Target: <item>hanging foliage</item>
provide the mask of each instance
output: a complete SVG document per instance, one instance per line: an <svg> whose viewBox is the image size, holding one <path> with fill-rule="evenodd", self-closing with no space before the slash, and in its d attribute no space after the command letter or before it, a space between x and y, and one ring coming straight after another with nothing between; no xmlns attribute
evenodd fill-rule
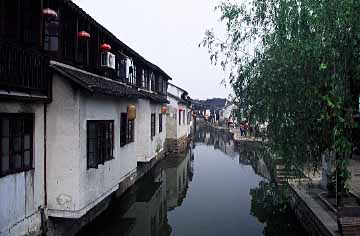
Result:
<svg viewBox="0 0 360 236"><path fill-rule="evenodd" d="M360 1L352 0L253 0L240 3L229 1L223 2L215 8L221 12L221 19L226 25L227 34L224 40L219 39L213 31L207 31L202 45L208 48L212 62L221 64L229 73L229 81L233 88L238 102L250 121L267 124L267 138L273 151L284 159L287 165L299 168L310 165L317 167L321 162L321 157L329 151L336 152L336 168L343 187L350 176L347 170L348 160L352 150L352 131L354 127L353 114L358 111L360 59Z"/></svg>

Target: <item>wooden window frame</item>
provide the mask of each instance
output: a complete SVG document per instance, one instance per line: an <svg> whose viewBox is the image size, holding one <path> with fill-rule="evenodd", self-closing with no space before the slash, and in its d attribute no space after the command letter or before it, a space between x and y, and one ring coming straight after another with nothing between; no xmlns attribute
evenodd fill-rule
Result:
<svg viewBox="0 0 360 236"><path fill-rule="evenodd" d="M160 113L159 116L159 133L162 133L163 129L163 114Z"/></svg>
<svg viewBox="0 0 360 236"><path fill-rule="evenodd" d="M127 115L127 113L121 113L120 118L120 147L122 147L126 146L126 145L134 142L135 140L135 121L133 120L128 120Z"/></svg>
<svg viewBox="0 0 360 236"><path fill-rule="evenodd" d="M107 161L114 159L113 151L114 151L114 120L87 120L87 169L94 168L98 168L98 165L103 164ZM95 137L90 137L90 128L91 124L95 126ZM104 127L100 126L105 126L105 132L111 136L109 137L103 137L102 135L103 130L99 130ZM95 147L93 148L93 152L90 152L90 141L94 141ZM90 156L92 153L94 156L95 160L93 164L90 163ZM109 152L107 153L99 153L101 152ZM106 143L109 141L110 139L110 143ZM100 149L99 151L99 147L101 147Z"/></svg>
<svg viewBox="0 0 360 236"><path fill-rule="evenodd" d="M185 126L186 122L185 124L185 120L186 114L185 116L186 112L184 109L183 114L183 123Z"/></svg>
<svg viewBox="0 0 360 236"><path fill-rule="evenodd" d="M35 115L31 113L0 113L0 178L5 176L22 172L34 169L33 165L34 161L34 139ZM3 152L2 147L2 143L4 139L8 139L8 156L9 166L7 171L3 171L2 164ZM21 120L21 128L20 135L14 135L13 126L14 122ZM21 154L21 163L19 168L14 167L15 164L13 162L14 156ZM20 150L16 152L14 150L14 141L17 137L21 139ZM8 120L8 134L6 137L3 132L3 124L4 120ZM25 123L26 119L31 125L30 132L25 132ZM29 164L27 167L24 162L25 156L25 152L29 152ZM25 136L29 134L29 148L25 149Z"/></svg>
<svg viewBox="0 0 360 236"><path fill-rule="evenodd" d="M156 115L157 114L153 113L151 115L151 139L153 139L153 138L156 134Z"/></svg>

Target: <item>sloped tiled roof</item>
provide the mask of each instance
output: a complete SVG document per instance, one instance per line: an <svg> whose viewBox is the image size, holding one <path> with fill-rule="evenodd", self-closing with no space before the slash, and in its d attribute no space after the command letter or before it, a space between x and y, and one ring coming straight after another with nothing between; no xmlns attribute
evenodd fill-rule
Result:
<svg viewBox="0 0 360 236"><path fill-rule="evenodd" d="M168 102L165 96L145 91L139 90L135 87L131 86L127 84L94 74L60 63L54 62L50 65L55 71L73 82L82 88L86 90L91 93L119 97L136 98L140 98L149 99L155 102L164 103L168 103Z"/></svg>

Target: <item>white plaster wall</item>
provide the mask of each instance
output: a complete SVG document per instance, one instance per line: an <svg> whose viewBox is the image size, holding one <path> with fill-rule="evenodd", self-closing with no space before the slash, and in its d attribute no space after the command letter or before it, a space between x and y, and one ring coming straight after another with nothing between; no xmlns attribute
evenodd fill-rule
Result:
<svg viewBox="0 0 360 236"><path fill-rule="evenodd" d="M119 183L136 169L135 144L134 142L120 148L120 117L122 112L127 112L127 106L131 103L136 103L136 101L102 96L96 95L92 96L84 92L73 89L67 80L56 75L53 84L53 103L49 105L48 114L48 160L48 196L49 216L72 218L79 218L110 194L118 189ZM99 165L97 169L93 168L87 169L87 120L114 120L114 159L105 162L104 165ZM135 124L135 135L137 132L137 127Z"/></svg>
<svg viewBox="0 0 360 236"><path fill-rule="evenodd" d="M167 120L169 124L167 128L167 138L170 139L179 139L190 134L191 124L193 123L188 124L187 121L187 115L190 110L187 106L181 103L176 99L171 96L168 96L169 103L168 107ZM179 117L179 110L180 108L185 109L185 112L182 112L181 117ZM185 123L183 123L183 117L185 113ZM181 119L181 123L179 126L179 119Z"/></svg>
<svg viewBox="0 0 360 236"><path fill-rule="evenodd" d="M149 153L150 159L154 158L157 152L163 150L165 142L166 136L166 125L167 127L166 120L166 116L164 113L163 116L162 121L163 125L161 134L160 132L159 134L159 114L161 114L161 110L162 104L150 103L150 107L151 113L155 113L156 120L155 125L155 136L151 139L150 140L150 151ZM151 120L151 117L149 117L149 120Z"/></svg>
<svg viewBox="0 0 360 236"><path fill-rule="evenodd" d="M138 127L136 130L136 153L137 161L142 162L148 162L156 156L156 151L162 151L166 137L167 127L167 120L166 115L163 115L163 128L161 133L159 133L159 115L161 111L162 104L153 103L148 100L143 99L139 99L137 105L137 110L136 127ZM153 112L155 115L155 136L151 139L151 115Z"/></svg>
<svg viewBox="0 0 360 236"><path fill-rule="evenodd" d="M185 111L186 112L182 112L181 117L181 125L179 125L179 121L177 123L177 139L182 138L180 137L188 136L189 134L189 125L187 123L187 114L189 110L185 105L180 105ZM185 114L185 123L183 123L184 119L183 117ZM179 117L177 118L179 119Z"/></svg>
<svg viewBox="0 0 360 236"><path fill-rule="evenodd" d="M79 91L75 89L63 78L54 74L53 81L53 99L52 103L48 105L47 114L47 191L49 215L61 217L66 215L67 212L73 212L79 210L79 190L80 186L79 175L80 164L79 159L80 155L79 142Z"/></svg>
<svg viewBox="0 0 360 236"><path fill-rule="evenodd" d="M148 100L142 99L138 99L137 106L137 115L135 124L136 128L135 141L136 145L135 150L137 161L142 162L146 162L150 158L149 154L150 150L149 149L150 145L151 133L151 126L150 128L151 120L151 116L150 101Z"/></svg>
<svg viewBox="0 0 360 236"><path fill-rule="evenodd" d="M41 224L41 218L39 208L44 208L44 104L37 103L0 102L0 113L35 113L34 140L34 158L33 165L34 169L29 171L5 176L0 178L0 236L13 235L15 236L28 234L34 232L39 232Z"/></svg>
<svg viewBox="0 0 360 236"><path fill-rule="evenodd" d="M167 125L166 128L166 138L169 139L177 139L177 124L178 120L177 119L177 110L175 107L169 106L168 105L168 110L166 116Z"/></svg>
<svg viewBox="0 0 360 236"><path fill-rule="evenodd" d="M127 108L129 104L135 104L137 101L126 99L118 99L107 97L102 97L96 96L92 97L83 95L81 98L80 107L80 176L80 209L83 209L93 205L93 201L101 200L118 188L120 182L127 176L135 171L137 165L137 161L135 157L135 142L130 143L120 148L120 120L122 112L127 112ZM114 120L114 159L105 162L104 165L99 165L97 169L91 168L87 170L87 144L86 140L87 134L87 120ZM135 134L136 132L136 125L135 127Z"/></svg>

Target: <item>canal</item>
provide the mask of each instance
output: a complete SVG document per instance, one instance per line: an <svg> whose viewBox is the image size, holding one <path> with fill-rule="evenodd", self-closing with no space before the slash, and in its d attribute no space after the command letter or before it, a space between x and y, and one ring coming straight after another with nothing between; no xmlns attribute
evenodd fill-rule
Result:
<svg viewBox="0 0 360 236"><path fill-rule="evenodd" d="M201 128L195 133L192 147L186 154L176 157L168 157L157 165L122 197L113 201L106 211L80 232L77 236L90 235L105 235L156 236L172 235L173 236L226 235L230 236L235 235L306 235L294 216L270 179L270 174L260 153L255 150L243 150L235 146L229 133L216 131L210 128Z"/></svg>

